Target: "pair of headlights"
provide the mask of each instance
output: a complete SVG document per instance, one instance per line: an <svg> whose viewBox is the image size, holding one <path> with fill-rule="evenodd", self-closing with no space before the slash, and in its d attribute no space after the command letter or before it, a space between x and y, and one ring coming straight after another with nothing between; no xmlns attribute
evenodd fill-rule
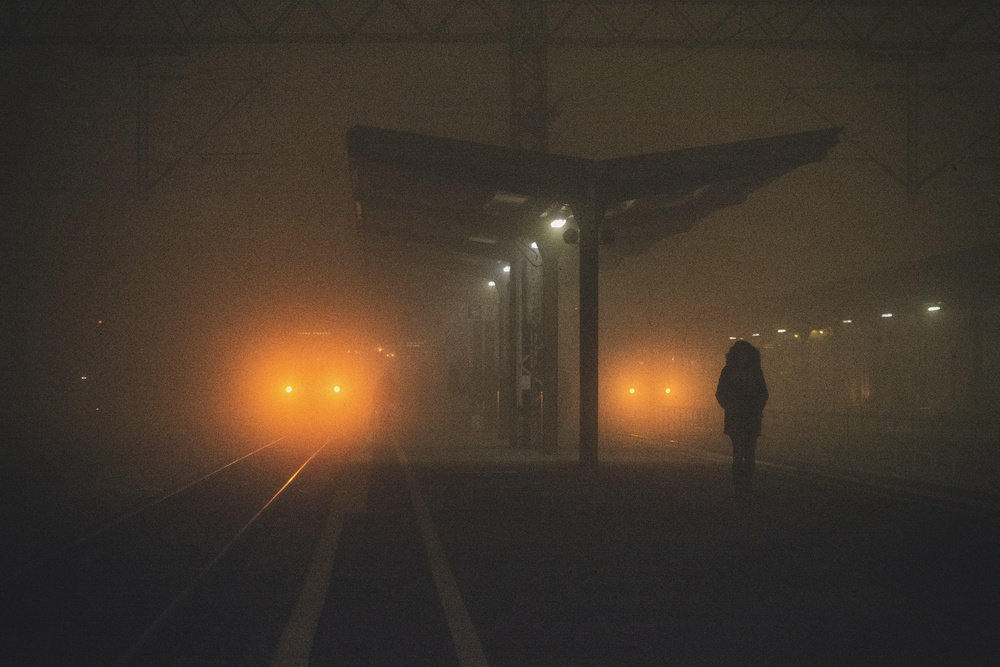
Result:
<svg viewBox="0 0 1000 667"><path fill-rule="evenodd" d="M288 393L292 393L294 390L293 386L290 385L285 387L285 392ZM334 393L338 393L341 392L341 388L339 385L335 385L332 389Z"/></svg>

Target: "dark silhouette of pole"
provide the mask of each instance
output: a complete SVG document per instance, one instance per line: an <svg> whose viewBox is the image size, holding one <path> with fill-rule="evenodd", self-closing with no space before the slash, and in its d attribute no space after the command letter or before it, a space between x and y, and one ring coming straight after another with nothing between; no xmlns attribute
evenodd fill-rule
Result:
<svg viewBox="0 0 1000 667"><path fill-rule="evenodd" d="M586 200L574 207L574 213L579 229L579 278L580 398L580 448L579 459L583 468L595 468L598 463L598 311L599 283L598 279L599 261L599 209L595 193L595 178L593 174L588 179Z"/></svg>
<svg viewBox="0 0 1000 667"><path fill-rule="evenodd" d="M559 267L558 254L563 241L548 234L545 242L539 243L542 260L542 296L541 353L539 359L539 372L542 383L542 449L553 453L558 450L559 430L559 365L558 360L559 320Z"/></svg>
<svg viewBox="0 0 1000 667"><path fill-rule="evenodd" d="M505 289L506 305L505 346L506 350L503 375L503 385L501 389L501 409L504 424L503 433L511 445L515 445L518 434L518 416L517 409L520 360L518 354L519 325L517 284L515 278L517 274L515 262L511 262L510 269L503 283Z"/></svg>

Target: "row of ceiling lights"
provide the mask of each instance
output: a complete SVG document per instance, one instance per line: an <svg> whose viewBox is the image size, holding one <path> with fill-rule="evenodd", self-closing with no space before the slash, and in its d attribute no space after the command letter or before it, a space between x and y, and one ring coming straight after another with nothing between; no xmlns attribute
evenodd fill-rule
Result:
<svg viewBox="0 0 1000 667"><path fill-rule="evenodd" d="M567 220L563 218L557 218L550 221L550 226L555 229L563 228L567 222ZM536 242L530 242L530 248L534 250L538 250L538 246ZM510 265L505 265L502 269L504 273L510 273ZM487 283L491 287L495 287L497 281L491 280Z"/></svg>
<svg viewBox="0 0 1000 667"><path fill-rule="evenodd" d="M943 308L940 304L926 306L926 312L935 312L939 311ZM889 312L885 312L881 314L881 319L888 319L893 317L893 313ZM810 333L815 333L821 335L825 335L827 329L821 329L819 330L814 330ZM775 333L782 334L787 334L787 328L778 328ZM841 323L844 324L852 324L854 319L843 319ZM730 336L729 340L737 340L742 338L735 336ZM751 337L759 337L761 333L754 333ZM800 334L792 334L794 338L798 338Z"/></svg>

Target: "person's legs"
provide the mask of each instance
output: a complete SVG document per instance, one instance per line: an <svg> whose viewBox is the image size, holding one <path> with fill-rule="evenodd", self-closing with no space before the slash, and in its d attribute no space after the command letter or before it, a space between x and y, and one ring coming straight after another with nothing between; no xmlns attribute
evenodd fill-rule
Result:
<svg viewBox="0 0 1000 667"><path fill-rule="evenodd" d="M745 438L737 436L732 438L733 454L732 474L734 482L737 486L744 487L749 487L755 466L755 451L756 439Z"/></svg>
<svg viewBox="0 0 1000 667"><path fill-rule="evenodd" d="M733 452L732 473L734 484L741 487L744 477L744 459L745 441L738 436L731 436Z"/></svg>

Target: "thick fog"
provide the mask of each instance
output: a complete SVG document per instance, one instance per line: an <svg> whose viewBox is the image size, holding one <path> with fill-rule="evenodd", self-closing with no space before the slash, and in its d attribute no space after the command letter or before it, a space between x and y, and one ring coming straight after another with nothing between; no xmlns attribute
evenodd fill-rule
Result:
<svg viewBox="0 0 1000 667"><path fill-rule="evenodd" d="M385 345L401 354L408 389L422 402L413 419L447 412L447 368L468 356L469 305L492 305L476 274L450 255L390 240L360 238L343 138L355 123L507 146L511 134L508 49L489 45L193 46L187 56L151 58L148 67L148 127L137 126L142 87L135 57L98 56L92 48L11 47L2 61L3 157L4 418L18 457L69 459L88 470L102 467L85 449L136 467L147 451L172 442L168 457L225 457L237 436L214 436L221 448L205 450L206 433L231 434L247 428L241 383L262 351L295 332L328 331L345 347ZM653 411L622 418L615 383L640 364L648 374L673 374L675 407L712 411L715 381L731 340L759 335L776 413L815 412L823 404L866 414L891 410L866 403L891 365L893 382L905 382L934 355L941 372L919 381L930 387L946 376L950 394L900 394L907 414L939 414L967 424L995 413L997 306L983 272L954 270L922 295L887 285L929 258L962 254L997 242L997 159L995 60L961 56L923 69L920 187L907 190L905 63L862 61L852 53L611 50L554 47L549 54L550 151L599 159L691 147L835 126L846 128L841 142L825 160L796 169L733 206L601 273L601 396L611 422L657 430ZM561 447L575 447L578 302L575 247L565 246L560 262ZM896 325L926 306L943 300L955 336L936 332L934 341L874 332L850 348L842 320L855 317L859 328L882 325L880 309L906 307ZM861 379L836 375L830 397L815 393L815 378L840 374L843 355L865 356ZM833 332L828 348L790 348L776 336L779 327L818 347L823 326ZM881 279L888 306L860 287ZM971 344L960 321L977 331ZM919 346L919 354L884 347Z"/></svg>

